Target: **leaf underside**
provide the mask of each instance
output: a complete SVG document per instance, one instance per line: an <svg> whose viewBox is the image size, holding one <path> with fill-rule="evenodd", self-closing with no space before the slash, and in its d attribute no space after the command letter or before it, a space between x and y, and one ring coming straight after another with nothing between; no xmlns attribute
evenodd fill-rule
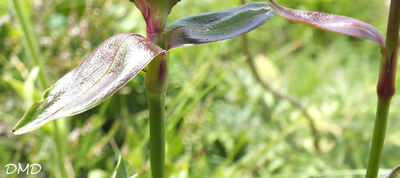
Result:
<svg viewBox="0 0 400 178"><path fill-rule="evenodd" d="M365 39L370 40L378 44L382 47L384 47L384 39L382 34L375 28L371 25L362 21L352 18L344 16L324 13L320 12L306 11L287 8L279 5L272 0L269 0L274 7L277 13L282 16L288 19L293 21L302 23L325 30L343 34L351 36Z"/></svg>
<svg viewBox="0 0 400 178"><path fill-rule="evenodd" d="M189 16L177 20L167 26L166 32L168 39L168 49L171 49L186 46L211 42L229 39L248 32L258 27L266 22L274 16L276 15L274 11L267 3L257 2L249 3L235 8Z"/></svg>
<svg viewBox="0 0 400 178"><path fill-rule="evenodd" d="M135 76L155 57L164 51L159 47L140 35L129 33L123 33L112 36L105 41L76 68L61 78L43 93L42 100L34 103L16 125L13 129L13 133L17 135L31 131L55 119L75 115L84 112L98 105L128 82Z"/></svg>

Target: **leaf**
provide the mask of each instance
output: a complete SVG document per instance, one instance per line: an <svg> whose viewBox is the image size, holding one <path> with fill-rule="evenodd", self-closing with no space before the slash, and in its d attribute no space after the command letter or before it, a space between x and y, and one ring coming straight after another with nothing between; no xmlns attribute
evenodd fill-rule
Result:
<svg viewBox="0 0 400 178"><path fill-rule="evenodd" d="M248 32L260 26L276 15L274 11L267 3L257 2L253 3L249 3L235 8L190 16L179 19L168 25L166 30L168 41L168 49L171 49L186 46L211 42L223 40L235 37Z"/></svg>
<svg viewBox="0 0 400 178"><path fill-rule="evenodd" d="M320 12L306 11L287 8L279 5L272 0L269 0L274 7L278 14L288 19L293 21L302 23L318 28L325 30L343 34L351 36L370 40L378 44L382 47L384 47L384 39L382 34L375 28L371 25L362 21L352 18L344 16L324 13Z"/></svg>
<svg viewBox="0 0 400 178"><path fill-rule="evenodd" d="M122 159L121 155L119 155L118 161L112 177L115 178L133 178L137 177L137 175L133 170L129 163L126 160Z"/></svg>
<svg viewBox="0 0 400 178"><path fill-rule="evenodd" d="M395 167L392 171L387 177L388 178L396 178L400 177L400 166L396 166L398 167Z"/></svg>
<svg viewBox="0 0 400 178"><path fill-rule="evenodd" d="M159 47L140 35L129 33L123 33L113 36L105 41L76 68L64 76L43 93L42 100L34 103L16 125L13 129L14 135L22 134L33 130L55 119L75 115L81 113L98 105L124 85L140 72L153 58L164 51Z"/></svg>

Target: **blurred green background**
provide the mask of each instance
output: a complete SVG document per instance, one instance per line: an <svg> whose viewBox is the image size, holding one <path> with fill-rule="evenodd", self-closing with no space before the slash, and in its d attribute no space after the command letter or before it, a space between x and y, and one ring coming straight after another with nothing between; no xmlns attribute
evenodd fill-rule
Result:
<svg viewBox="0 0 400 178"><path fill-rule="evenodd" d="M362 177L365 171L377 100L375 89L378 76L379 48L371 42L326 32L290 22L278 16L261 27L247 34L248 49L264 82L275 91L264 88L255 78L246 60L245 49L241 37L221 42L190 47L173 50L170 55L170 81L167 95L167 151L166 164L168 177L319 177ZM136 78L101 105L83 114L64 119L59 127L64 128L63 149L66 155L63 166L70 177L110 177L116 164L118 148L140 177L150 177L149 165L148 122L147 104L144 86L144 75L142 71ZM75 67L103 41L114 34L125 32L131 32L145 35L145 24L138 9L127 0L21 0L24 12L29 15L40 49L40 56L45 74L51 84ZM40 99L42 92L34 65L30 64L24 42L24 35L9 0L0 0L0 177L5 177L5 165L9 163L38 163L42 165L41 173L30 177L59 177L60 173L57 161L57 149L54 142L54 129L51 123L38 130L19 136L12 135L10 130L35 99ZM384 33L387 20L388 1L365 0L361 1L337 0L278 0L280 4L295 8L321 11L355 17L375 26ZM387 137L382 160L382 175L400 163L400 128L399 97L395 96L392 104ZM240 0L182 0L171 12L169 22L188 15L240 6Z"/></svg>

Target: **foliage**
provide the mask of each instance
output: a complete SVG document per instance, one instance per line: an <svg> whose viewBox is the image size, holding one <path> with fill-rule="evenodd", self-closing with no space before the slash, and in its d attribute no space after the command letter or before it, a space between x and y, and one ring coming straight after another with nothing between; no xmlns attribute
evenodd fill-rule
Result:
<svg viewBox="0 0 400 178"><path fill-rule="evenodd" d="M122 33L111 37L104 42L76 68L61 78L46 90L43 95L41 100L33 104L13 129L14 134L18 135L29 132L53 120L60 118L78 114L86 111L100 104L108 97L114 93L135 76L155 57L164 51L142 36L130 33Z"/></svg>
<svg viewBox="0 0 400 178"><path fill-rule="evenodd" d="M243 59L240 39L176 50L169 58L174 59L170 64L171 74L167 100L167 173L171 177L302 177L334 175L342 177L356 177L364 173L367 162L366 157L371 135L376 100L375 83L378 76L376 72L379 61L378 47L372 43L326 32L291 23L281 18L275 18L268 24L250 33L248 37L252 44L251 49L263 78L276 88L300 100L309 110L315 121L321 140L321 152L317 152L312 144L313 136L306 120L297 108L267 92L252 77ZM105 102L92 110L68 120L67 125L70 129L68 144L68 172L78 177L110 177L114 169L116 160L110 143L113 139L120 148L122 155L133 167L141 177L149 177L148 156L148 137L147 102L144 93L144 72L140 72L138 76ZM31 16L38 37L42 54L41 59L45 60L46 74L52 83L78 65L80 61L112 34L127 32L138 32L145 36L145 24L139 11L133 8L131 3L124 1L117 2L106 0L72 1L34 1L32 9L24 8ZM57 170L54 163L53 143L49 133L54 132L51 125L44 126L39 131L16 137L9 132L17 120L35 99L39 99L42 89L29 87L33 80L38 81L34 71L25 65L26 55L22 46L23 42L19 26L8 12L8 1L0 1L0 110L0 174L6 164L12 162L39 163L43 166L42 177L54 175ZM283 0L279 2L293 8L315 10L345 15L366 21L383 31L388 7L380 2L371 0L359 1L355 7L353 1L314 0L302 1ZM400 131L399 111L395 108L400 104L395 97L388 132L388 137L383 156L382 168L389 169L399 164ZM180 11L172 11L169 22L184 16L209 11L230 8L239 5L234 1L194 1L186 0L177 4Z"/></svg>

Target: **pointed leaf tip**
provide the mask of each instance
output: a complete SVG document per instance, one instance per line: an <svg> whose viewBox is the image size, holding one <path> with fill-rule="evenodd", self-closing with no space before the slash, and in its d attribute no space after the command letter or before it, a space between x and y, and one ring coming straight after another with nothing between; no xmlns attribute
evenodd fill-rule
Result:
<svg viewBox="0 0 400 178"><path fill-rule="evenodd" d="M213 42L223 40L235 37L248 32L260 26L276 15L274 11L267 3L259 2L255 2L253 3L249 3L235 8L189 16L177 20L167 26L166 32L168 39L168 49L172 49L192 45Z"/></svg>
<svg viewBox="0 0 400 178"><path fill-rule="evenodd" d="M61 78L47 90L44 93L41 100L33 104L13 129L13 134L18 135L31 131L57 118L70 116L78 114L95 107L111 95L128 82L142 70L152 59L165 51L159 47L140 35L130 33L116 34L105 41L76 68Z"/></svg>
<svg viewBox="0 0 400 178"><path fill-rule="evenodd" d="M311 11L306 11L287 8L279 5L275 2L273 0L269 0L273 7L274 7L278 14L288 19L293 21L302 23L325 30L343 34L351 36L370 40L376 43L382 47L384 47L384 39L382 34L375 28L371 25L362 21L352 18L344 16Z"/></svg>

